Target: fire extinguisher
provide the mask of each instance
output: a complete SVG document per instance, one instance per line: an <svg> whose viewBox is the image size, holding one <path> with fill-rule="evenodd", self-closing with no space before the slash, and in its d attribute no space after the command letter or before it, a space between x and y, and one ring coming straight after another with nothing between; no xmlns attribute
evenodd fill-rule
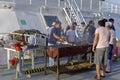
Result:
<svg viewBox="0 0 120 80"><path fill-rule="evenodd" d="M10 60L8 61L13 65L14 65L18 63L18 58L14 57Z"/></svg>

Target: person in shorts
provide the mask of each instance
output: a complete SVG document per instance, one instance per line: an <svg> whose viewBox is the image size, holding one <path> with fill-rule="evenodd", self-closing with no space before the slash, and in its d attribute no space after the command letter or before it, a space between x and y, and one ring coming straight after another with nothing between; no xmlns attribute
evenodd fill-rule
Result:
<svg viewBox="0 0 120 80"><path fill-rule="evenodd" d="M94 38L92 51L95 53L94 58L94 62L96 66L96 74L98 75L95 76L96 80L101 80L101 77L105 77L105 71L108 59L108 50L109 44L110 34L109 29L108 31L105 27L105 22L103 20L99 20L101 21L98 21L98 27L95 32L95 37ZM102 65L102 73L100 73L100 65Z"/></svg>
<svg viewBox="0 0 120 80"><path fill-rule="evenodd" d="M52 46L56 45L58 41L61 42L63 42L63 39L61 37L61 22L60 21L56 21L55 24L50 33L50 35L48 39L48 46ZM49 66L51 66L55 65L55 61L54 58L50 57L49 58ZM52 53L52 48L50 49L51 51Z"/></svg>

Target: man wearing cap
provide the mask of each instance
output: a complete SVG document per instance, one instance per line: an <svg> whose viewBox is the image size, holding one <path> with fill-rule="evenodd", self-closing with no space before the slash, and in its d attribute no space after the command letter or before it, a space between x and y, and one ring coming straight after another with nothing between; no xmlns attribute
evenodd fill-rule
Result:
<svg viewBox="0 0 120 80"><path fill-rule="evenodd" d="M50 36L48 40L48 46L53 46L57 44L57 41L62 42L63 42L63 39L61 37L61 22L57 21L56 23L55 21L55 24L53 28L50 33ZM54 58L49 57L49 66L51 66L55 65ZM52 53L52 48L51 51Z"/></svg>
<svg viewBox="0 0 120 80"><path fill-rule="evenodd" d="M109 48L108 61L106 69L106 73L110 73L111 72L111 68L112 56L113 47L116 45L116 37L114 29L113 31L112 23L110 22L106 22L105 27L106 25L106 27L110 32L110 37Z"/></svg>

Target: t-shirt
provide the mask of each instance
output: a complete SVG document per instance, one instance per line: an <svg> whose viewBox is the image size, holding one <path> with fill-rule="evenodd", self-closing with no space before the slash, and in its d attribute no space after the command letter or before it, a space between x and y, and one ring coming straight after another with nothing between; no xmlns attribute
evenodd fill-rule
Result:
<svg viewBox="0 0 120 80"><path fill-rule="evenodd" d="M96 29L94 26L89 26L88 31L89 32L88 41L89 43L93 43L94 38L94 34Z"/></svg>
<svg viewBox="0 0 120 80"><path fill-rule="evenodd" d="M66 30L67 32L70 28L69 24L66 28Z"/></svg>
<svg viewBox="0 0 120 80"><path fill-rule="evenodd" d="M113 44L113 39L117 37L116 36L115 31L111 29L110 32L110 40L109 44Z"/></svg>
<svg viewBox="0 0 120 80"><path fill-rule="evenodd" d="M67 32L70 28L69 24L66 28L65 33L65 37Z"/></svg>
<svg viewBox="0 0 120 80"><path fill-rule="evenodd" d="M76 37L75 30L70 29L66 32L66 36L68 37L68 42L73 43L77 42L76 41Z"/></svg>
<svg viewBox="0 0 120 80"><path fill-rule="evenodd" d="M55 38L54 38L53 34L55 34L60 37L61 37L61 29L59 28L55 28L55 27L51 30L50 37L48 40L48 43L52 44L56 44L57 43L57 39Z"/></svg>
<svg viewBox="0 0 120 80"><path fill-rule="evenodd" d="M109 30L108 30L104 27L99 27L101 28L97 28L95 32L95 34L99 34L99 38L98 43L96 48L105 48L109 46L109 42L110 34Z"/></svg>
<svg viewBox="0 0 120 80"><path fill-rule="evenodd" d="M76 33L76 37L79 39L77 39L79 43L79 41L84 41L85 39L84 35L85 37L84 31L85 33L85 27L78 27L80 28L76 28L75 33Z"/></svg>

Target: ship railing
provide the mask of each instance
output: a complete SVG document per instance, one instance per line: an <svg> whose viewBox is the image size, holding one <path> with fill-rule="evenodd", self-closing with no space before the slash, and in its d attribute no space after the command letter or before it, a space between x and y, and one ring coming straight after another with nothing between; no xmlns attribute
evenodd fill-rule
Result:
<svg viewBox="0 0 120 80"><path fill-rule="evenodd" d="M64 11L68 20L68 24L69 23L74 21L78 23L78 26L82 21L85 22L86 25L86 22L80 9L79 8L77 2L76 4L76 0L70 1L71 0L66 0L65 2L65 6Z"/></svg>
<svg viewBox="0 0 120 80"><path fill-rule="evenodd" d="M28 39L31 35L28 34L21 34L21 33L0 33L0 38L3 39L4 41L7 40L7 41L13 40L14 41L14 40L17 40L15 39L15 36L21 36L21 37L24 36L24 39L26 43L29 43L29 39ZM41 45L41 46L46 46L46 39L47 39L47 36L45 34L34 34L32 35L34 37L34 45ZM10 34L12 34L10 35ZM10 37L11 36L11 37Z"/></svg>
<svg viewBox="0 0 120 80"><path fill-rule="evenodd" d="M101 10L102 12L106 12L113 13L120 14L120 4L117 4L106 1L104 1L101 6Z"/></svg>

